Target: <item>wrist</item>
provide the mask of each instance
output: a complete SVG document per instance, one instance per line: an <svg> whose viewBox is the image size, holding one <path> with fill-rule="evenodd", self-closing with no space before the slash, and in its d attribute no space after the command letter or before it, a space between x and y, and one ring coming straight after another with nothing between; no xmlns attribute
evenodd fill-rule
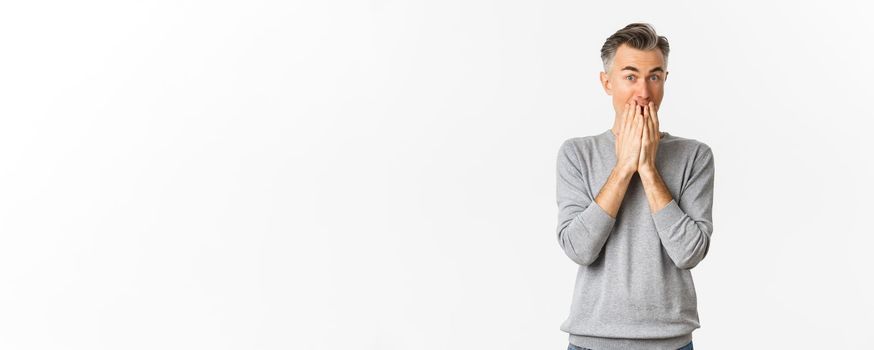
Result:
<svg viewBox="0 0 874 350"><path fill-rule="evenodd" d="M630 169L623 167L619 166L615 166L612 171L612 173L622 179L630 179L634 174L637 170L635 169Z"/></svg>
<svg viewBox="0 0 874 350"><path fill-rule="evenodd" d="M639 167L638 172L639 172L641 177L655 177L659 175L657 170L655 167L647 166L643 166Z"/></svg>

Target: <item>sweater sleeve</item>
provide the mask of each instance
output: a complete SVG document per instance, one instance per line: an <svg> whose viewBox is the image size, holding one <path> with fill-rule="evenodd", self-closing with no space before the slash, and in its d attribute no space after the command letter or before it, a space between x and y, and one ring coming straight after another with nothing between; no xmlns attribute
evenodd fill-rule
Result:
<svg viewBox="0 0 874 350"><path fill-rule="evenodd" d="M587 184L573 142L567 140L562 145L558 153L557 166L557 195L558 215L557 236L560 247L570 259L580 265L589 265L597 259L615 223L615 218L611 217L606 211L595 202Z"/></svg>
<svg viewBox="0 0 874 350"><path fill-rule="evenodd" d="M713 230L712 213L715 169L712 151L706 144L701 146L693 163L689 176L679 194L679 200L673 199L663 208L656 212L651 214L661 241L667 253L679 269L692 269L707 255Z"/></svg>

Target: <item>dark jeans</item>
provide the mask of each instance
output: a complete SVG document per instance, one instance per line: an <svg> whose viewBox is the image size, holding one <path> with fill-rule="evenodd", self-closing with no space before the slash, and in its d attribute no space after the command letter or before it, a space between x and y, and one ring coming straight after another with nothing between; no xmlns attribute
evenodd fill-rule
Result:
<svg viewBox="0 0 874 350"><path fill-rule="evenodd" d="M568 349L566 350L593 350L591 349L579 347L575 345L569 343L568 345ZM690 341L690 343L676 350L694 350L693 346L693 342Z"/></svg>

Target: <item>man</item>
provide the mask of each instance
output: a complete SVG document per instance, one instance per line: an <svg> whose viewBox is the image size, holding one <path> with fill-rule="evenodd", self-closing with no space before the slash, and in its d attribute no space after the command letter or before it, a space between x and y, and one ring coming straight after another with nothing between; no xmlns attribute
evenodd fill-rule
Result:
<svg viewBox="0 0 874 350"><path fill-rule="evenodd" d="M660 131L658 111L664 94L669 46L666 38L657 35L651 24L633 23L618 31L607 39L601 51L605 71L600 73L601 84L612 101L616 113L613 127L600 134L566 139L559 149L557 164L558 241L565 254L579 266L569 316L559 328L569 334L569 350L692 349L692 331L700 327L697 310L697 300L691 271L707 254L713 229L711 213L714 181L714 158L710 147L705 143Z"/></svg>

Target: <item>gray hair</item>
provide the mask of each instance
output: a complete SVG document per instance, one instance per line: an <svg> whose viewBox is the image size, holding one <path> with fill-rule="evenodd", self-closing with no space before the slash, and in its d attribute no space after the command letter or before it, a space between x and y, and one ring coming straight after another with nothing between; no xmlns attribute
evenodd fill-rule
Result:
<svg viewBox="0 0 874 350"><path fill-rule="evenodd" d="M669 45L666 37L658 35L653 26L647 23L632 23L619 30L607 38L601 49L601 58L604 65L604 71L609 73L617 50L622 44L627 44L633 48L646 51L658 48L663 54L666 67L669 53Z"/></svg>

